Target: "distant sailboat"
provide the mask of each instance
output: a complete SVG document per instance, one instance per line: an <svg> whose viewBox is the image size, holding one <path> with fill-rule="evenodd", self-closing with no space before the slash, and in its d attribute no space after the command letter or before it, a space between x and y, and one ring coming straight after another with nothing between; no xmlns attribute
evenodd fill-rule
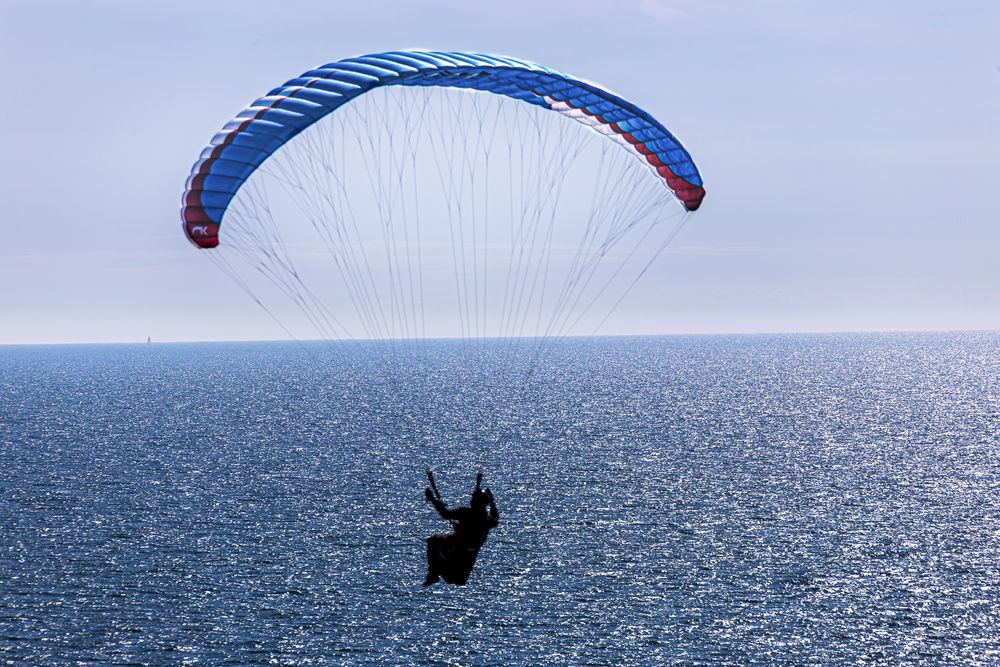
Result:
<svg viewBox="0 0 1000 667"><path fill-rule="evenodd" d="M150 345L152 341L150 336L147 336L147 339L146 344L149 345Z"/></svg>

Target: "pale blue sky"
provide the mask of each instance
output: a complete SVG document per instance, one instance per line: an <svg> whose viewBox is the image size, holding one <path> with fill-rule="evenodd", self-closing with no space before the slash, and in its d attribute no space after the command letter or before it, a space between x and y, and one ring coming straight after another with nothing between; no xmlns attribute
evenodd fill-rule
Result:
<svg viewBox="0 0 1000 667"><path fill-rule="evenodd" d="M502 53L536 61L603 84L646 108L675 131L697 160L709 189L706 203L644 285L616 317L608 333L806 331L1000 328L1000 70L1000 3L986 2L702 2L670 0L547 2L193 2L15 2L0 0L0 75L10 91L1 112L5 138L0 165L4 242L0 249L0 343L234 339L278 339L285 335L181 237L178 200L191 164L208 138L250 100L314 65L362 53L410 47Z"/></svg>

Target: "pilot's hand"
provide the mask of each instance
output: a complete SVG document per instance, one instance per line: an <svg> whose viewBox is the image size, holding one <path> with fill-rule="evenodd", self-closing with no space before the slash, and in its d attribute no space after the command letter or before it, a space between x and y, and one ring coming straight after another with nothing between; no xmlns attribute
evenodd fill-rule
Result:
<svg viewBox="0 0 1000 667"><path fill-rule="evenodd" d="M481 483L483 476L483 472L480 470L477 474L476 482L476 486L479 487Z"/></svg>
<svg viewBox="0 0 1000 667"><path fill-rule="evenodd" d="M435 498L433 493L431 489L429 488L425 488L425 499L430 502L433 502L434 498Z"/></svg>

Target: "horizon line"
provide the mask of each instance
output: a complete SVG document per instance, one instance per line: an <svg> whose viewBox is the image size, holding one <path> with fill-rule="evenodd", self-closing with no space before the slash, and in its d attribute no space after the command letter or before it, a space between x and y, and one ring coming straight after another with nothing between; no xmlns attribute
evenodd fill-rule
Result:
<svg viewBox="0 0 1000 667"><path fill-rule="evenodd" d="M969 333L1000 333L1000 329L982 328L961 329L941 328L937 329L862 329L783 331L779 330L696 332L582 334L558 336L518 336L510 337L490 336L470 337L452 336L393 338L351 338L329 339L318 338L302 339L295 338L271 339L260 338L232 339L164 339L101 341L23 342L0 342L0 347L115 345L178 345L244 343L296 343L399 344L421 342L436 342L451 341L468 343L492 341L579 339L633 338L711 337L724 336L785 336L789 335L810 336L875 334Z"/></svg>

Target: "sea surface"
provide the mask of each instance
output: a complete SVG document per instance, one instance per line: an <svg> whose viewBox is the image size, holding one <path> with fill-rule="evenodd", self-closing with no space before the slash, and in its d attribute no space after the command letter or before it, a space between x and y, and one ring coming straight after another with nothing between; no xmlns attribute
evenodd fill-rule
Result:
<svg viewBox="0 0 1000 667"><path fill-rule="evenodd" d="M646 664L1000 664L1000 332L569 339L549 344L529 376L514 361L526 352L503 342L436 341L415 346L266 343L0 347L0 665ZM425 537L448 528L423 499L424 465L433 467L447 502L466 503L480 465L498 500L501 524L489 537L467 587L423 586Z"/></svg>

